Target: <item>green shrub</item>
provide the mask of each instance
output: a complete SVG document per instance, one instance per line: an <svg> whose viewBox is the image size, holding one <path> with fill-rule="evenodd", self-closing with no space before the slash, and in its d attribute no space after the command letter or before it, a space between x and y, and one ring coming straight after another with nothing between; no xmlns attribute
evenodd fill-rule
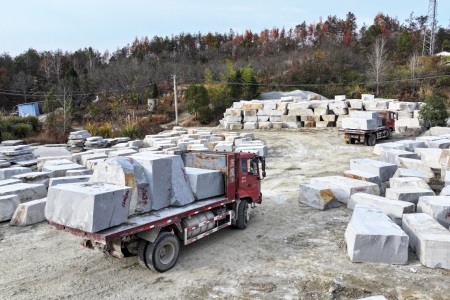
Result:
<svg viewBox="0 0 450 300"><path fill-rule="evenodd" d="M13 134L18 138L24 138L31 135L33 131L33 129L31 125L23 123L19 123L14 126Z"/></svg>
<svg viewBox="0 0 450 300"><path fill-rule="evenodd" d="M9 131L8 131L2 131L1 134L1 139L2 141L7 140L12 140L17 138L13 135L13 133Z"/></svg>
<svg viewBox="0 0 450 300"><path fill-rule="evenodd" d="M447 109L447 100L443 98L438 96L433 95L426 98L425 103L422 107L419 112L420 117L428 127L435 126L446 126L446 122L449 116Z"/></svg>

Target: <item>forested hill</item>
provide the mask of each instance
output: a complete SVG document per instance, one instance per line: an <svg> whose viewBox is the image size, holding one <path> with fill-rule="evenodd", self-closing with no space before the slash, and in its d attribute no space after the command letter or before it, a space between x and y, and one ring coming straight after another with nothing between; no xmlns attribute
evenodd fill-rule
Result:
<svg viewBox="0 0 450 300"><path fill-rule="evenodd" d="M315 24L302 23L293 28L271 28L260 32L194 33L182 33L169 37L137 38L129 44L111 53L102 53L90 47L72 53L61 50L40 52L30 49L13 58L6 53L0 56L0 106L7 109L19 103L44 100L49 94L71 99L74 105L85 106L98 96L102 98L112 97L132 99L138 103L154 95L155 82L160 93L171 89L172 75L176 75L178 84L204 84L208 88L215 84L240 85L253 87L244 94L244 88L226 93L229 101L246 96L251 97L262 91L302 89L314 91L329 97L339 94L345 94L349 97L357 97L362 93L377 93L382 97L418 101L430 90L446 93L445 88L450 86L450 67L444 67L445 58L434 56L422 56L423 35L427 17L411 15L405 22L381 13L375 16L373 23L358 28L355 14L349 13L343 18L331 16ZM450 51L450 28L439 27L436 36L435 52ZM224 95L218 92L215 97L219 98ZM210 97L214 97L214 92L209 90Z"/></svg>

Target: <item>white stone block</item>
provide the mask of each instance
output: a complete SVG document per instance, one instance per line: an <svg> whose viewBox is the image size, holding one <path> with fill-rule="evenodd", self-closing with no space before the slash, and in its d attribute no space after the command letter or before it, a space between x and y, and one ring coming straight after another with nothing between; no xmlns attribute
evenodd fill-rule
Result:
<svg viewBox="0 0 450 300"><path fill-rule="evenodd" d="M243 129L246 130L251 130L258 129L259 127L259 123L257 122L245 122L243 126Z"/></svg>
<svg viewBox="0 0 450 300"><path fill-rule="evenodd" d="M442 167L450 167L450 149L443 149L440 156L439 161L439 162Z"/></svg>
<svg viewBox="0 0 450 300"><path fill-rule="evenodd" d="M417 154L413 152L403 150L391 149L383 149L381 150L380 161L399 165L399 158L407 158L414 159L418 160L419 158Z"/></svg>
<svg viewBox="0 0 450 300"><path fill-rule="evenodd" d="M419 170L410 169L402 168L398 168L396 172L393 177L394 178L402 178L413 177L417 177L423 179L427 184L430 180L430 178L428 174L423 171Z"/></svg>
<svg viewBox="0 0 450 300"><path fill-rule="evenodd" d="M381 210L385 214L391 218L396 224L401 225L402 221L402 217L404 213L415 213L415 205L412 203L396 200L390 199L383 197L370 194L362 193L356 193L351 196L348 203L347 208L353 210L356 205L359 204L369 205Z"/></svg>
<svg viewBox="0 0 450 300"><path fill-rule="evenodd" d="M22 181L17 179L7 179L5 180L0 180L0 187L13 184L22 183Z"/></svg>
<svg viewBox="0 0 450 300"><path fill-rule="evenodd" d="M435 195L434 191L427 189L415 187L398 187L394 188L390 188L386 189L386 198L404 201L416 204L418 203L418 199L423 196L435 196Z"/></svg>
<svg viewBox="0 0 450 300"><path fill-rule="evenodd" d="M431 136L435 136L450 135L450 127L432 127L429 129L430 131Z"/></svg>
<svg viewBox="0 0 450 300"><path fill-rule="evenodd" d="M47 194L47 190L43 184L36 184L18 183L16 184L8 185L0 187L0 196L13 195L17 195L19 198L21 203L27 202L33 200L44 198Z"/></svg>
<svg viewBox="0 0 450 300"><path fill-rule="evenodd" d="M49 182L49 187L55 186L60 184L77 183L81 183L88 182L92 175L83 175L79 176L70 176L54 178L51 178Z"/></svg>
<svg viewBox="0 0 450 300"><path fill-rule="evenodd" d="M83 170L86 168L82 165L77 164L73 163L70 163L72 164L55 165L51 165L49 166L45 165L42 170L44 172L50 172L52 173L52 177L65 177L68 170Z"/></svg>
<svg viewBox="0 0 450 300"><path fill-rule="evenodd" d="M439 169L441 168L441 164L439 162L441 154L443 150L442 149L434 148L416 148L415 151L420 157L421 160L427 165L431 168Z"/></svg>
<svg viewBox="0 0 450 300"><path fill-rule="evenodd" d="M342 120L342 128L350 129L367 130L374 130L374 129L378 128L378 124L377 120L373 119L350 118L349 118L346 118Z"/></svg>
<svg viewBox="0 0 450 300"><path fill-rule="evenodd" d="M448 149L450 146L450 139L437 139L439 140L434 140L429 142L428 144L428 148L433 148Z"/></svg>
<svg viewBox="0 0 450 300"><path fill-rule="evenodd" d="M351 159L350 162L350 170L359 170L367 172L375 175L379 177L381 181L388 181L395 173L397 169L397 165L395 164L388 163L370 159Z"/></svg>
<svg viewBox="0 0 450 300"><path fill-rule="evenodd" d="M357 109L362 110L363 108L363 102L360 100L349 100L347 101L352 109Z"/></svg>
<svg viewBox="0 0 450 300"><path fill-rule="evenodd" d="M266 157L268 156L268 147L265 145L258 145L256 144L251 146L241 145L235 148L235 152L241 152L256 153L261 156Z"/></svg>
<svg viewBox="0 0 450 300"><path fill-rule="evenodd" d="M55 156L51 157L38 157L37 160L37 169L41 171L44 165L47 161L58 160L62 160L69 161L70 164L72 162L71 157L72 156Z"/></svg>
<svg viewBox="0 0 450 300"><path fill-rule="evenodd" d="M93 173L93 171L91 170L85 169L82 169L78 170L69 170L66 172L66 176L75 176L92 175Z"/></svg>
<svg viewBox="0 0 450 300"><path fill-rule="evenodd" d="M10 220L17 208L20 203L20 198L16 195L7 195L5 196L0 196L0 222L6 221Z"/></svg>
<svg viewBox="0 0 450 300"><path fill-rule="evenodd" d="M410 151L414 152L414 149L417 148L425 148L425 144L423 141L405 140L401 140L396 142L396 143L401 144L405 146L405 149L403 150Z"/></svg>
<svg viewBox="0 0 450 300"><path fill-rule="evenodd" d="M399 177L397 178L391 178L390 181L390 188L414 187L431 190L431 188L422 178L416 177Z"/></svg>
<svg viewBox="0 0 450 300"><path fill-rule="evenodd" d="M437 268L450 269L450 231L442 226L438 222L428 215L424 213L418 213L414 214L406 214L403 216L402 227L403 229L409 237L409 242L412 249L416 254L423 265L432 268Z"/></svg>
<svg viewBox="0 0 450 300"><path fill-rule="evenodd" d="M371 94L362 94L361 96L361 100L366 101L373 101L375 99L375 95Z"/></svg>
<svg viewBox="0 0 450 300"><path fill-rule="evenodd" d="M322 185L306 184L300 184L299 189L299 202L320 210L324 210L332 208L339 207L339 204L332 191L326 187Z"/></svg>
<svg viewBox="0 0 450 300"><path fill-rule="evenodd" d="M446 228L449 228L450 224L450 196L424 196L420 197L417 205L417 213L425 213L434 218L440 224Z"/></svg>
<svg viewBox="0 0 450 300"><path fill-rule="evenodd" d="M6 168L1 168L0 171L0 180L4 180L12 178L12 176L25 173L29 173L32 172L32 169L27 167L10 167Z"/></svg>
<svg viewBox="0 0 450 300"><path fill-rule="evenodd" d="M65 184L59 185L49 188L45 213L45 217L50 221L69 227L93 233L127 222L132 189L125 186L121 186L103 183L75 183L73 184Z"/></svg>
<svg viewBox="0 0 450 300"><path fill-rule="evenodd" d="M408 169L421 171L425 173L427 177L432 178L434 177L434 173L431 169L427 164L421 160L417 159L405 158L402 157L398 159L398 164L400 168L404 168Z"/></svg>
<svg viewBox="0 0 450 300"><path fill-rule="evenodd" d="M119 150L112 152L107 155L110 157L127 156L129 156L133 154L137 153L137 151L132 149L122 149L124 150Z"/></svg>
<svg viewBox="0 0 450 300"><path fill-rule="evenodd" d="M186 172L189 178L190 185L192 189L194 196L196 200L200 200L205 199L224 194L224 184L222 172L218 170L209 170L196 168L192 168L186 167Z"/></svg>
<svg viewBox="0 0 450 300"><path fill-rule="evenodd" d="M381 150L384 149L391 149L406 150L404 145L397 142L390 142L386 143L377 143L374 147L373 154L380 156L381 154Z"/></svg>
<svg viewBox="0 0 450 300"><path fill-rule="evenodd" d="M347 252L352 262L382 263L393 264L406 264L408 261L408 248L409 238L398 225L397 225L386 215L380 210L368 205L357 204L354 209L354 212L345 232L345 238L347 245Z"/></svg>
<svg viewBox="0 0 450 300"><path fill-rule="evenodd" d="M312 178L310 183L313 184L322 185L330 189L334 194L337 200L344 203L348 203L348 201L351 195L358 192L363 192L376 195L380 195L380 189L378 185L373 183L357 180L341 176L328 176L324 177Z"/></svg>
<svg viewBox="0 0 450 300"><path fill-rule="evenodd" d="M272 127L272 123L270 122L259 122L259 129L266 130L271 129Z"/></svg>
<svg viewBox="0 0 450 300"><path fill-rule="evenodd" d="M46 221L45 214L45 210L47 198L42 198L44 199L39 199L19 204L15 212L10 221L10 225L15 226L27 226Z"/></svg>
<svg viewBox="0 0 450 300"><path fill-rule="evenodd" d="M214 151L221 152L232 152L233 150L233 143L231 143L221 142L223 143L219 143L214 147Z"/></svg>
<svg viewBox="0 0 450 300"><path fill-rule="evenodd" d="M350 118L368 119L366 120L374 119L378 119L379 117L379 113L375 111L351 111L349 112Z"/></svg>

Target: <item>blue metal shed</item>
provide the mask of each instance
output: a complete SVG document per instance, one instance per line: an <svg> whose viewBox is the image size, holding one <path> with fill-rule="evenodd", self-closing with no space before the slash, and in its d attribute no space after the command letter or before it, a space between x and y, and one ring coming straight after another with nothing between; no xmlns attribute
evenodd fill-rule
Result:
<svg viewBox="0 0 450 300"><path fill-rule="evenodd" d="M37 102L32 102L34 103L30 103L20 104L18 106L19 115L20 117L33 116L40 116L38 104Z"/></svg>

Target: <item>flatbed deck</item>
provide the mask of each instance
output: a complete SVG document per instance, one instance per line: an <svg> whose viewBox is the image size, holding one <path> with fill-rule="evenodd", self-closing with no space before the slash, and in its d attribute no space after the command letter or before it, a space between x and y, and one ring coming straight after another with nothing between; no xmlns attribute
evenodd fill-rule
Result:
<svg viewBox="0 0 450 300"><path fill-rule="evenodd" d="M194 215L207 210L224 205L235 202L235 199L229 200L225 195L220 196L194 202L188 205L180 207L169 207L157 211L153 211L144 214L131 216L126 223L103 230L96 233L91 233L52 222L49 222L49 225L59 230L65 231L77 236L96 242L105 244L120 238L138 233L159 226L165 226L179 222L180 220L189 216Z"/></svg>

